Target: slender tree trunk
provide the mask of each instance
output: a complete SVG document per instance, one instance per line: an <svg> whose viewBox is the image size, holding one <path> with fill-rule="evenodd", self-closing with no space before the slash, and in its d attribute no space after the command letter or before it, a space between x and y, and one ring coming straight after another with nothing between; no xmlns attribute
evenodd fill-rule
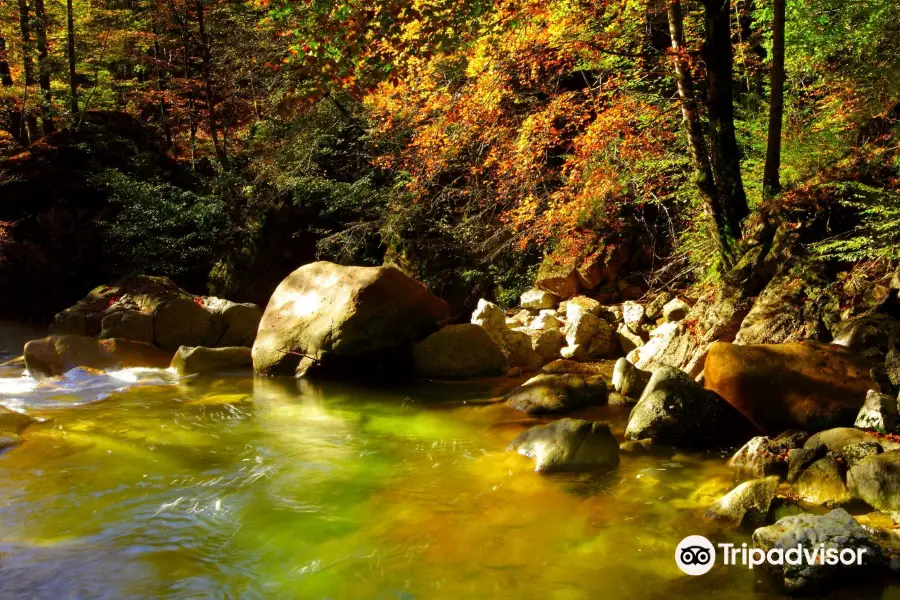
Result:
<svg viewBox="0 0 900 600"><path fill-rule="evenodd" d="M36 118L29 111L27 106L29 86L34 85L33 47L31 41L31 25L30 12L27 0L19 0L19 18L22 43L24 83L23 100L23 125L24 129L20 137L31 142L35 141L39 136Z"/></svg>
<svg viewBox="0 0 900 600"><path fill-rule="evenodd" d="M167 148L172 148L172 138L164 96L162 94L162 81L159 64L159 49L158 34L156 26L154 24L152 31L154 38L153 46L155 71L157 91L160 95L159 104L160 114L160 118L167 144Z"/></svg>
<svg viewBox="0 0 900 600"><path fill-rule="evenodd" d="M773 0L774 4L773 33L773 45L771 71L771 87L767 147L763 181L763 198L767 199L775 197L781 191L780 176L781 146L784 107L785 57L784 39L785 33L785 0Z"/></svg>
<svg viewBox="0 0 900 600"><path fill-rule="evenodd" d="M684 55L683 17L680 0L670 0L668 7L668 16L671 44L674 54L674 71L678 95L681 102L682 122L687 137L689 150L694 171L694 181L704 206L704 211L711 222L711 227L720 255L727 256L729 248L726 240L721 236L722 230L719 224L721 220L721 209L699 114L690 67Z"/></svg>
<svg viewBox="0 0 900 600"><path fill-rule="evenodd" d="M9 65L7 58L7 47L5 38L0 37L0 84L4 87L8 87L13 85L13 82Z"/></svg>
<svg viewBox="0 0 900 600"><path fill-rule="evenodd" d="M76 74L75 36L73 6L73 0L67 0L67 46L69 77L70 91L71 115L72 122L76 121L79 113Z"/></svg>
<svg viewBox="0 0 900 600"><path fill-rule="evenodd" d="M28 141L27 134L24 130L22 119L22 112L11 106L7 113L7 124L8 130L17 140L21 145L27 145ZM11 87L13 84L10 67L7 58L7 50L6 39L0 36L0 86L5 87Z"/></svg>
<svg viewBox="0 0 900 600"><path fill-rule="evenodd" d="M741 177L739 154L734 123L733 76L733 55L731 37L731 27L730 0L702 0L705 10L705 38L703 50L703 57L706 64L707 111L710 128L710 143L711 163L719 200L719 213L714 215L724 247L723 258L725 267L733 266L737 253L737 245L741 237L741 221L750 213Z"/></svg>
<svg viewBox="0 0 900 600"><path fill-rule="evenodd" d="M50 67L48 58L47 33L47 19L43 0L34 0L35 14L35 28L38 57L39 82L42 98L42 123L44 135L51 133L55 130L51 114L52 103L50 81Z"/></svg>
<svg viewBox="0 0 900 600"><path fill-rule="evenodd" d="M206 31L204 8L204 0L197 0L197 15L200 40L202 47L201 57L205 92L207 105L208 126L216 155L222 167L227 167L228 160L224 146L220 144L216 113L216 101L213 90L210 41Z"/></svg>

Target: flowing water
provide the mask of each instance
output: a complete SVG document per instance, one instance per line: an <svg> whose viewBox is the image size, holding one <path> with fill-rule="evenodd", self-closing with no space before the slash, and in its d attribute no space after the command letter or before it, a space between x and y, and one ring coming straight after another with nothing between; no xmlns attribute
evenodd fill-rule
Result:
<svg viewBox="0 0 900 600"><path fill-rule="evenodd" d="M706 505L734 483L720 454L677 454L669 458L623 456L619 469L602 476L539 476L528 459L504 450L516 433L535 423L494 402L510 382L428 385L385 388L240 377L178 379L167 372L135 369L109 374L76 370L57 380L34 383L15 366L0 370L0 402L43 419L22 433L23 443L0 455L0 599L140 598L413 599L447 598L574 599L615 598L763 598L776 594L760 571L718 566L702 577L683 576L674 563L674 546L686 535L703 534L715 541L749 542L748 532L730 532L701 518ZM628 409L604 406L588 416L609 422L621 440ZM882 597L882 592L856 589L843 597Z"/></svg>

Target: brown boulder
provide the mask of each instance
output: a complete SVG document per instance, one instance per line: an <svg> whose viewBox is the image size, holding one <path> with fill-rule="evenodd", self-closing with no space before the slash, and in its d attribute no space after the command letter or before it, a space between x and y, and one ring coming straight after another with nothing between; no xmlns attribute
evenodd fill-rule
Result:
<svg viewBox="0 0 900 600"><path fill-rule="evenodd" d="M118 367L138 367L167 368L173 355L150 344L124 339L97 339L83 336L67 335L57 335L31 341L25 344L24 355L26 368L31 376L37 379L60 375L76 367L87 367L97 369L108 369Z"/></svg>
<svg viewBox="0 0 900 600"><path fill-rule="evenodd" d="M705 387L720 395L765 433L771 435L792 428L814 431L845 425L852 425L872 383L869 372L874 365L868 359L854 354L844 347L813 342L744 346L718 342L711 346L705 365Z"/></svg>
<svg viewBox="0 0 900 600"><path fill-rule="evenodd" d="M447 319L449 311L447 304L432 294L427 287L393 267L349 267L322 261L300 267L283 280L270 299L263 315L252 351L254 367L257 373L268 375L304 375L311 369L322 374L341 374L366 372L381 374L410 355L413 343L434 331Z"/></svg>

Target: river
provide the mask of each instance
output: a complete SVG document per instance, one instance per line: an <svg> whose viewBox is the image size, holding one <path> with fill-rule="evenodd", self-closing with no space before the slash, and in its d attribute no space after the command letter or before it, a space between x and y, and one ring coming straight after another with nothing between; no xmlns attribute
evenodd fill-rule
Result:
<svg viewBox="0 0 900 600"><path fill-rule="evenodd" d="M387 388L242 376L178 379L166 371L134 369L108 374L74 371L63 379L39 384L21 376L21 367L0 370L0 402L43 419L23 432L23 443L0 455L0 599L151 598L400 599L475 598L584 600L602 598L764 598L777 594L761 572L719 566L700 578L683 575L674 562L674 546L688 534L702 534L716 541L749 542L749 532L732 531L702 519L706 505L734 484L721 453L680 453L667 458L623 455L619 468L603 476L539 476L528 459L504 450L512 437L534 422L494 401L511 383L417 384ZM628 408L608 406L587 415L608 422L621 440ZM31 331L5 328L0 349L18 348ZM881 597L881 591L855 588L840 597Z"/></svg>

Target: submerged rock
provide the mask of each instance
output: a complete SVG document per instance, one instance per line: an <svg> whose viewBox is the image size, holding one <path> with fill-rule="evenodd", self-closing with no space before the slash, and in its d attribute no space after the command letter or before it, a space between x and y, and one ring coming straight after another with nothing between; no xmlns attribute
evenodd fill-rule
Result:
<svg viewBox="0 0 900 600"><path fill-rule="evenodd" d="M544 473L574 471L588 471L615 468L619 464L618 445L607 424L576 419L564 418L545 425L536 426L522 433L510 444L508 449L535 460L535 472Z"/></svg>
<svg viewBox="0 0 900 600"><path fill-rule="evenodd" d="M171 361L170 367L180 375L187 375L239 370L252 369L252 357L250 348L241 346L213 348L181 346Z"/></svg>
<svg viewBox="0 0 900 600"><path fill-rule="evenodd" d="M0 433L5 434L10 434L10 437L14 437L21 433L30 425L35 422L34 418L22 413L0 406Z"/></svg>
<svg viewBox="0 0 900 600"><path fill-rule="evenodd" d="M598 375L587 375L569 374L561 375L543 374L531 378L522 385L508 393L504 398L509 407L531 414L563 413L588 406L604 405L607 401L608 391L604 378Z"/></svg>
<svg viewBox="0 0 900 600"><path fill-rule="evenodd" d="M447 326L413 346L413 360L416 372L421 375L434 378L459 379L486 376L500 376L510 369L501 349L487 332L479 325L469 323Z"/></svg>
<svg viewBox="0 0 900 600"><path fill-rule="evenodd" d="M744 482L710 506L705 516L709 519L721 520L729 522L736 526L753 527L765 524L779 484L779 479L776 475Z"/></svg>
<svg viewBox="0 0 900 600"><path fill-rule="evenodd" d="M772 525L757 529L752 536L754 546L766 552L775 549L786 551L799 547L811 553L817 548L852 551L855 558L860 550L863 560L861 565L829 564L825 561L793 561L783 560L781 564L764 563L765 567L786 590L793 594L807 594L831 590L840 585L883 574L886 566L882 553L878 545L860 525L844 509L837 509L821 516L806 514L786 517Z"/></svg>
<svg viewBox="0 0 900 600"><path fill-rule="evenodd" d="M746 420L721 398L714 393L703 389L684 372L672 367L660 367L651 377L639 401L631 413L625 434L626 438L631 440L650 438L660 442L677 446L707 446L733 442L746 436L750 428Z"/></svg>
<svg viewBox="0 0 900 600"><path fill-rule="evenodd" d="M806 342L798 343L744 346L717 342L711 346L704 371L706 388L717 393L765 433L772 434L792 428L812 431L852 424L872 384L869 372L873 365L870 361L839 346Z"/></svg>
<svg viewBox="0 0 900 600"><path fill-rule="evenodd" d="M260 323L258 335L253 347L254 368L257 373L267 375L303 375L309 368L328 373L382 373L398 368L415 342L437 328L448 316L448 304L432 294L425 286L392 267L349 267L322 261L300 267L282 281L270 299Z"/></svg>
<svg viewBox="0 0 900 600"><path fill-rule="evenodd" d="M31 376L37 379L61 375L76 367L85 367L102 370L114 368L135 367L165 368L169 366L173 354L146 343L123 339L97 339L83 336L69 335L57 335L27 342L24 348L25 366Z"/></svg>

